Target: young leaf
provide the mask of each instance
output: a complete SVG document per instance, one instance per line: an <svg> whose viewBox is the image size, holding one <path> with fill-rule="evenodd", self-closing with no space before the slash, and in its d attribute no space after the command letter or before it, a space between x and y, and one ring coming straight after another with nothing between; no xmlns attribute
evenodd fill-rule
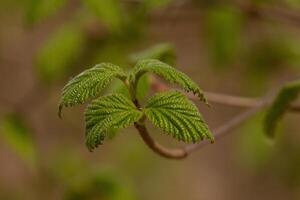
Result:
<svg viewBox="0 0 300 200"><path fill-rule="evenodd" d="M76 104L81 104L90 98L98 95L100 91L104 89L114 77L124 80L126 79L126 75L121 68L115 65L108 63L97 64L96 66L81 73L69 82L63 89L59 107L59 116L61 116L61 112L63 107L72 106Z"/></svg>
<svg viewBox="0 0 300 200"><path fill-rule="evenodd" d="M107 135L108 129L113 128L123 128L127 127L131 124L138 121L143 115L143 113L137 109L133 103L125 96L121 94L113 94L104 97L100 97L99 99L93 101L87 108L85 113L86 127L86 143L89 150L91 151L99 145L104 140Z"/></svg>
<svg viewBox="0 0 300 200"><path fill-rule="evenodd" d="M136 97L139 101L143 101L144 97L145 98L149 91L151 87L150 85L150 81L148 76L145 75L141 77L137 86L136 93Z"/></svg>
<svg viewBox="0 0 300 200"><path fill-rule="evenodd" d="M264 128L266 133L269 137L273 137L275 133L276 126L279 121L283 116L286 111L292 102L298 98L300 91L300 81L295 81L290 83L289 83L281 89L281 90L274 101L265 118Z"/></svg>
<svg viewBox="0 0 300 200"><path fill-rule="evenodd" d="M165 63L162 62L154 59L145 59L138 62L134 69L132 78L135 82L138 81L141 76L147 72L151 72L156 74L162 77L168 81L172 83L176 84L180 86L188 92L192 92L198 96L200 100L206 102L204 103L208 103L202 91L196 83L186 75Z"/></svg>
<svg viewBox="0 0 300 200"><path fill-rule="evenodd" d="M147 103L145 107L144 113L155 126L162 129L166 133L171 135L179 141L190 142L194 143L204 139L210 139L213 143L214 139L206 123L199 112L194 104L190 101L182 94L176 91L171 91L158 94L152 97Z"/></svg>

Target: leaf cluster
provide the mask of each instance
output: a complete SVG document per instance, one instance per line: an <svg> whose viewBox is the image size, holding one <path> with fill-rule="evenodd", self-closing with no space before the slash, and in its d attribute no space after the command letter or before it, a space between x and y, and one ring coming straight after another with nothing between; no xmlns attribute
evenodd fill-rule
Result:
<svg viewBox="0 0 300 200"><path fill-rule="evenodd" d="M197 84L186 75L165 63L154 59L144 59L137 62L137 63L130 73L126 73L118 66L108 63L102 63L81 73L71 80L68 83L63 89L59 107L59 117L63 107L71 106L84 103L90 99L97 97L104 88L115 78L121 80L129 91L130 97L124 95L119 93L115 93L100 97L90 103L87 107L85 112L86 130L86 142L88 149L92 151L95 148L106 138L110 129L125 128L134 123L143 124L147 118L155 126L163 130L166 134L170 135L180 141L194 143L204 139L214 140L206 123L194 104L178 91L169 91L157 94L152 97L146 102L145 106L140 106L136 98L137 90L140 78L148 72L153 73L189 92L191 92L198 96L201 101L208 103L202 91Z"/></svg>

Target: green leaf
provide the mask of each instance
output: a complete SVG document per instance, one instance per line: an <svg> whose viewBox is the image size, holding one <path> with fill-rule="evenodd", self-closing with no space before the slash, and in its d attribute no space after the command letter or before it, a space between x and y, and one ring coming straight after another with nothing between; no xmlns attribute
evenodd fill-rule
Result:
<svg viewBox="0 0 300 200"><path fill-rule="evenodd" d="M291 82L285 85L281 90L277 96L269 110L266 115L264 125L265 132L269 137L273 137L274 136L277 124L284 115L287 109L289 108L290 104L298 98L300 91L300 82L299 80L297 81Z"/></svg>
<svg viewBox="0 0 300 200"><path fill-rule="evenodd" d="M145 59L138 62L135 67L132 74L131 79L133 79L132 82L137 82L141 76L145 74L147 72L151 72L160 76L170 82L178 85L188 92L192 92L199 97L200 100L205 102L206 103L207 103L207 99L205 98L203 93L202 91L196 83L186 75L165 63L162 62L154 59Z"/></svg>
<svg viewBox="0 0 300 200"><path fill-rule="evenodd" d="M145 107L144 113L155 126L162 129L165 132L180 141L188 142L192 142L194 143L204 139L210 139L213 143L214 139L206 123L198 111L197 107L182 94L176 91L171 91L157 94L151 98L147 103Z"/></svg>
<svg viewBox="0 0 300 200"><path fill-rule="evenodd" d="M10 148L18 154L22 160L24 160L30 166L34 167L36 163L37 159L37 154L34 143L32 139L31 134L26 125L21 117L15 114L12 114L5 116L2 120L0 124L0 136L3 141L10 146Z"/></svg>
<svg viewBox="0 0 300 200"><path fill-rule="evenodd" d="M136 94L136 98L140 101L144 100L144 98L145 98L149 91L151 86L150 85L150 81L148 76L147 75L143 75L140 79L138 85L137 84Z"/></svg>
<svg viewBox="0 0 300 200"><path fill-rule="evenodd" d="M119 6L119 1L117 0L82 0L82 3L97 17L106 25L113 30L118 30L121 28L122 22L122 14L121 10Z"/></svg>
<svg viewBox="0 0 300 200"><path fill-rule="evenodd" d="M85 45L85 40L83 32L78 27L74 26L66 26L55 32L39 51L37 55L36 67L37 73L39 77L42 81L47 83L52 82L64 76L68 71L70 67L78 58L82 52Z"/></svg>
<svg viewBox="0 0 300 200"><path fill-rule="evenodd" d="M26 11L26 16L27 20L30 25L36 23L49 16L53 14L63 7L67 1L65 0L29 0L29 2Z"/></svg>
<svg viewBox="0 0 300 200"><path fill-rule="evenodd" d="M114 77L124 80L126 79L126 75L120 67L109 63L101 63L92 68L85 71L81 73L74 78L70 81L68 83L63 89L59 107L59 116L61 116L61 111L63 107L72 106L76 104L81 104L90 98L94 97L110 83Z"/></svg>
<svg viewBox="0 0 300 200"><path fill-rule="evenodd" d="M171 65L174 65L175 63L175 54L174 47L171 45L167 43L162 43L164 44L159 44L149 48L141 52L133 54L130 56L130 60L135 63L143 59L156 59Z"/></svg>
<svg viewBox="0 0 300 200"><path fill-rule="evenodd" d="M135 105L131 102L129 98L121 94L114 94L102 97L101 97L91 103L87 108L85 113L86 127L86 143L89 150L91 151L99 145L104 140L107 135L107 131L111 128L125 128L133 123L138 121L143 115L143 113L137 109Z"/></svg>

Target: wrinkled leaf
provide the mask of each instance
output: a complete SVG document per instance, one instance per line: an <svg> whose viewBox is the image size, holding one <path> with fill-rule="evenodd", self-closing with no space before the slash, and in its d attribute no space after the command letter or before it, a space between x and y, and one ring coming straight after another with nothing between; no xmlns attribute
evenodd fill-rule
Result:
<svg viewBox="0 0 300 200"><path fill-rule="evenodd" d="M131 77L133 82L137 80L143 75L147 72L151 72L162 77L166 80L174 84L176 84L180 86L185 90L188 92L192 92L196 95L198 96L201 101L207 102L206 98L204 96L203 92L197 84L191 79L188 76L172 67L167 64L154 59L146 59L139 61L136 65L133 71L133 73Z"/></svg>
<svg viewBox="0 0 300 200"><path fill-rule="evenodd" d="M137 121L143 116L142 112L137 109L130 99L125 96L121 94L114 94L102 97L101 97L91 103L87 108L85 113L86 127L86 143L89 150L91 151L99 145L105 139L107 135L107 131L111 128L125 128Z"/></svg>
<svg viewBox="0 0 300 200"><path fill-rule="evenodd" d="M111 82L113 78L118 78L122 80L126 80L126 75L120 67L109 63L101 63L81 73L71 80L67 84L63 89L59 107L59 116L61 116L61 111L63 107L73 106L77 104L82 104L87 100L97 95Z"/></svg>
<svg viewBox="0 0 300 200"><path fill-rule="evenodd" d="M166 133L172 136L178 140L186 142L191 142L195 143L201 140L208 139L214 141L213 137L209 129L207 124L199 112L196 106L183 95L180 92L174 91L157 94L148 100L144 110L145 114L150 121L157 127L162 129Z"/></svg>

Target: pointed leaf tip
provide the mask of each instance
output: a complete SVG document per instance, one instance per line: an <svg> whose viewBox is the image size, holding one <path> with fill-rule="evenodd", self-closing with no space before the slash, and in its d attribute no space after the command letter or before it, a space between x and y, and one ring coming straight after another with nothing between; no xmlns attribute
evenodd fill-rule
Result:
<svg viewBox="0 0 300 200"><path fill-rule="evenodd" d="M179 71L167 64L155 59L143 59L138 62L135 67L133 73L137 78L141 77L144 73L149 72L153 73L159 76L160 76L171 83L175 84L183 88L186 92L191 92L195 95L202 101L207 104L207 100L199 86L189 77L185 74Z"/></svg>
<svg viewBox="0 0 300 200"><path fill-rule="evenodd" d="M81 73L67 83L67 85L63 89L59 109L59 116L61 116L61 112L63 107L69 106L73 106L77 104L82 104L89 99L96 96L111 82L113 78L118 78L122 80L127 77L123 70L118 66L108 63L101 63L92 68L89 69Z"/></svg>

